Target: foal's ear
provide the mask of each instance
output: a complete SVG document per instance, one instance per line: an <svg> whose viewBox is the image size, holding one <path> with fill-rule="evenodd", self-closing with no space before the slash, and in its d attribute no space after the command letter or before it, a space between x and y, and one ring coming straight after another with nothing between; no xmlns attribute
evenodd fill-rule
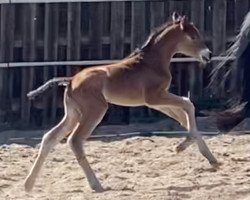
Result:
<svg viewBox="0 0 250 200"><path fill-rule="evenodd" d="M175 22L179 20L180 20L181 16L176 12L173 12L172 17L172 21Z"/></svg>
<svg viewBox="0 0 250 200"><path fill-rule="evenodd" d="M180 26L183 31L185 29L185 25L188 24L188 18L186 16L182 16L184 17L181 17L180 22Z"/></svg>

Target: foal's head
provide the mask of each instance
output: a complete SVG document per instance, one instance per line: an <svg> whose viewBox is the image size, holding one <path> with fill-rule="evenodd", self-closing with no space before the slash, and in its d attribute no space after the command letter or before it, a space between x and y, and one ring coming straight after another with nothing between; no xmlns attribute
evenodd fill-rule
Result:
<svg viewBox="0 0 250 200"><path fill-rule="evenodd" d="M177 52L189 56L196 58L203 63L206 63L210 61L212 55L211 52L205 44L197 28L193 24L189 22L186 16L180 16L176 13L173 13L172 18L174 24L179 25L175 28L179 29L179 40L177 46Z"/></svg>

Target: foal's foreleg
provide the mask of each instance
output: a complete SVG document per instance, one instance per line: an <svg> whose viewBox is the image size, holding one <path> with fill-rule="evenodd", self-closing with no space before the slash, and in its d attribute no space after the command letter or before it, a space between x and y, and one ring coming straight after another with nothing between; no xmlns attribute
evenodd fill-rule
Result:
<svg viewBox="0 0 250 200"><path fill-rule="evenodd" d="M173 99L179 99L179 98L183 100L183 104L182 107L181 107L186 114L187 119L188 123L188 130L191 134L191 137L187 137L177 148L177 150L181 151L185 149L195 141L196 141L200 152L210 163L212 165L218 166L218 162L211 152L197 129L197 127L195 117L195 108L193 104L188 97L179 97L174 95L173 97L172 95L170 96L175 98Z"/></svg>
<svg viewBox="0 0 250 200"><path fill-rule="evenodd" d="M164 106L154 106L150 108L152 108L159 111L172 118L179 122L181 126L188 130L188 123L185 111L181 108L176 107ZM185 140L178 145L176 149L176 150L178 153L185 150L187 148L194 142L194 138L192 136L188 135Z"/></svg>
<svg viewBox="0 0 250 200"><path fill-rule="evenodd" d="M39 172L41 169L43 162L44 164L45 159L52 148L61 140L67 135L71 132L76 124L73 120L77 120L77 117L73 116L74 115L67 116L67 114L66 114L60 123L49 131L44 135L42 140L38 155L34 163L32 168L25 181L25 189L27 192L31 191L34 185L36 177L37 177Z"/></svg>
<svg viewBox="0 0 250 200"><path fill-rule="evenodd" d="M162 91L157 94L156 95L155 90L148 91L146 95L146 102L149 107L156 106L171 106L181 108L185 112L187 120L187 128L193 138L195 138L199 148L199 150L203 156L207 158L211 165L212 163L213 165L218 163L217 161L210 151L206 144L197 130L197 128L195 118L195 110L193 105L189 99L184 97L180 97L165 91ZM183 145L187 146L191 144L191 140L190 143L187 138Z"/></svg>
<svg viewBox="0 0 250 200"><path fill-rule="evenodd" d="M160 112L161 112L166 115L174 119L179 122L181 126L182 126L186 129L188 129L187 119L185 113L181 108L166 106L151 106L153 107L149 107L151 108Z"/></svg>

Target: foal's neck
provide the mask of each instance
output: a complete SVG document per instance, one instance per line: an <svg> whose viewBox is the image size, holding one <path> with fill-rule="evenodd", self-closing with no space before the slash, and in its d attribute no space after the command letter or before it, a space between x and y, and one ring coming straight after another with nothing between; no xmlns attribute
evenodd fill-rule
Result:
<svg viewBox="0 0 250 200"><path fill-rule="evenodd" d="M144 57L144 63L148 64L151 68L160 72L169 74L169 67L171 59L177 52L177 47L179 40L180 35L176 28L171 28L164 33L160 35L155 39L156 41L145 54Z"/></svg>

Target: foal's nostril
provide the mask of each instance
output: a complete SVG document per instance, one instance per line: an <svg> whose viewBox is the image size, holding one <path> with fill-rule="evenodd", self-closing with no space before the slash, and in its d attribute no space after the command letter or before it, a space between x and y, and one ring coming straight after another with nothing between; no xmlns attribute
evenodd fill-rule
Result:
<svg viewBox="0 0 250 200"><path fill-rule="evenodd" d="M210 61L212 58L212 54L213 53L209 52L209 56L208 57Z"/></svg>
<svg viewBox="0 0 250 200"><path fill-rule="evenodd" d="M206 48L206 49L201 50L200 55L201 62L208 63L211 61L212 55L211 51L210 50Z"/></svg>
<svg viewBox="0 0 250 200"><path fill-rule="evenodd" d="M212 52L208 49L203 49L201 52L201 57L208 62L211 60L212 56Z"/></svg>

